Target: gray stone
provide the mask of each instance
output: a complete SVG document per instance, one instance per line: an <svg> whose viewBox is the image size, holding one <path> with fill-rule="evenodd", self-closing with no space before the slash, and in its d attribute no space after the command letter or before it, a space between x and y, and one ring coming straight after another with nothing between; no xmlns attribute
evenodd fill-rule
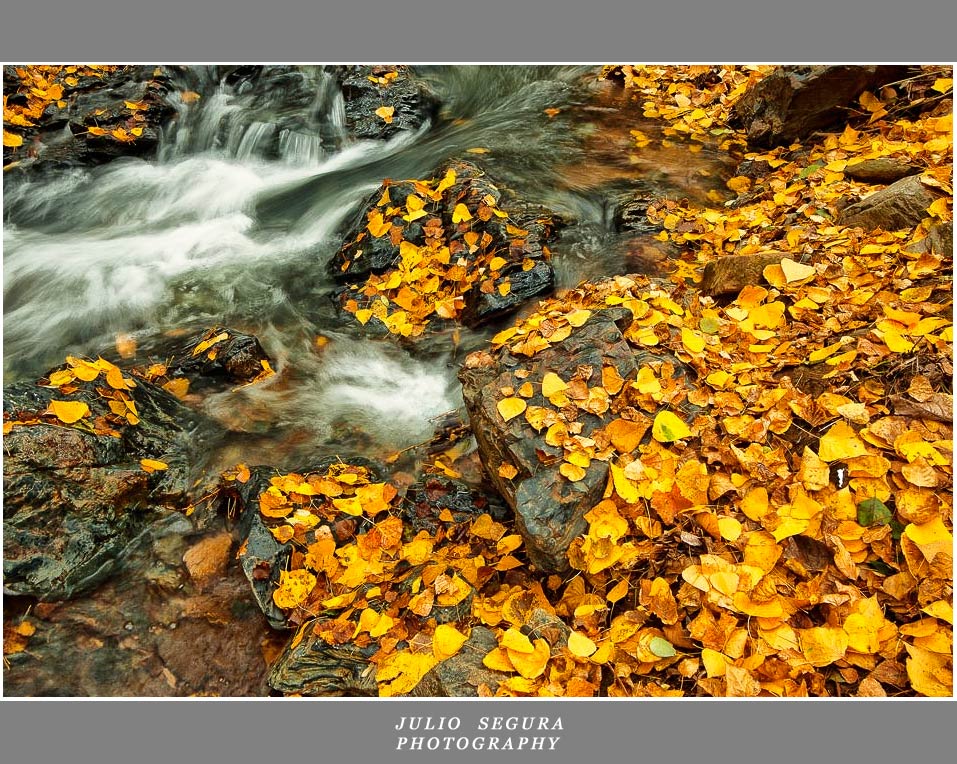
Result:
<svg viewBox="0 0 957 764"><path fill-rule="evenodd" d="M903 179L845 208L839 216L837 222L841 225L871 230L880 228L887 231L895 231L910 228L921 222L927 216L927 208L940 196L937 192L921 182L919 176L911 176Z"/></svg>

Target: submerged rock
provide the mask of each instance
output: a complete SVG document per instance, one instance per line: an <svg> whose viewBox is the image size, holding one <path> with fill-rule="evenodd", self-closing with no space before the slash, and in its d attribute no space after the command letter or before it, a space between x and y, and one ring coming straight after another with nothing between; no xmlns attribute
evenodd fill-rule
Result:
<svg viewBox="0 0 957 764"><path fill-rule="evenodd" d="M134 374L181 394L187 389L191 392L216 390L235 385L246 385L273 375L272 360L255 336L221 326L214 326L201 331L188 333L184 336L153 336L145 338L135 351L135 360L142 358L161 358L163 362L155 365L137 365L133 370Z"/></svg>
<svg viewBox="0 0 957 764"><path fill-rule="evenodd" d="M186 408L172 395L144 381L134 382L113 366L111 372L86 362L59 368L42 380L46 386L20 382L4 389L4 591L35 596L42 600L67 599L94 588L121 566L125 555L147 536L151 524L188 502L197 466L194 459L205 452L204 441L211 433L208 421ZM70 377L76 372L91 380Z"/></svg>

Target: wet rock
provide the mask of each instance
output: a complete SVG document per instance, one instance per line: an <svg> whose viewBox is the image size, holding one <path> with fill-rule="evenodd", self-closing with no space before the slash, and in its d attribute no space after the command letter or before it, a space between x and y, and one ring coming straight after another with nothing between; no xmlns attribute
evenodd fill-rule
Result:
<svg viewBox="0 0 957 764"><path fill-rule="evenodd" d="M745 286L766 283L763 274L765 266L781 262L789 254L782 252L765 252L756 254L724 257L706 264L699 289L701 293L717 297L739 293Z"/></svg>
<svg viewBox="0 0 957 764"><path fill-rule="evenodd" d="M353 65L335 67L334 72L339 82L345 102L346 121L353 136L362 139L386 139L402 131L416 130L436 116L439 105L439 99L424 83L416 78L412 69L407 66ZM387 107L393 110L388 119L376 114L377 109Z"/></svg>
<svg viewBox="0 0 957 764"><path fill-rule="evenodd" d="M200 333L188 335L185 339L161 342L154 341L142 352L168 360L163 378L167 381L181 377L189 379L191 391L250 383L270 373L272 360L263 348L256 336L216 325Z"/></svg>
<svg viewBox="0 0 957 764"><path fill-rule="evenodd" d="M927 209L940 195L936 190L922 183L919 176L911 176L898 181L852 205L846 206L836 221L841 225L869 230L880 228L887 231L895 231L913 227L927 216Z"/></svg>
<svg viewBox="0 0 957 764"><path fill-rule="evenodd" d="M314 621L305 625L295 641L280 656L271 668L268 679L269 686L281 693L308 696L377 696L378 692L373 668L369 660L379 648L374 642L361 649L349 644L339 647L327 643L318 633L319 621Z"/></svg>
<svg viewBox="0 0 957 764"><path fill-rule="evenodd" d="M66 599L95 588L120 566L125 556L148 536L150 524L171 512L167 507L186 506L197 468L194 455L204 453L204 442L213 434L208 422L186 408L167 392L141 381L125 393L138 414L131 420L116 414L107 403L118 403L103 396L96 386L106 384L101 377L90 382L72 381L73 392L21 382L4 390L4 421L10 431L4 436L4 591L31 595L43 600ZM46 413L53 400L87 405L89 414L70 427ZM141 458L164 462L168 468L149 473L140 463Z"/></svg>
<svg viewBox="0 0 957 764"><path fill-rule="evenodd" d="M503 392L528 382L534 392L526 401L528 408L550 405L540 390L544 374L552 371L564 380L581 379L585 385L595 385L605 367L613 367L623 379L633 376L641 363L651 360L670 360L678 370L683 365L667 353L637 350L622 336L633 320L629 310L615 307L595 312L585 325L560 342L546 348L527 359L504 348L494 354L479 352L470 355L459 375L463 385L463 395L482 461L492 482L515 512L516 522L532 562L541 570L561 572L568 569L566 553L572 540L586 531L585 513L600 499L608 477L608 462L593 458L581 478L572 482L559 473L563 449L546 443L522 415L505 421L497 406ZM581 425L580 437L589 438L605 423L602 417L582 409L574 414ZM511 465L517 472L512 478L502 476L503 465Z"/></svg>
<svg viewBox="0 0 957 764"><path fill-rule="evenodd" d="M183 556L183 562L186 566L190 576L200 590L204 589L208 584L224 574L230 558L230 553L232 546L232 537L230 533L223 531L203 538L188 549Z"/></svg>
<svg viewBox="0 0 957 764"><path fill-rule="evenodd" d="M953 260L953 247L954 233L952 220L933 226L927 236L908 248L909 251L924 253L934 253L949 261Z"/></svg>
<svg viewBox="0 0 957 764"><path fill-rule="evenodd" d="M259 466L251 469L248 478L243 482L232 480L222 483L219 490L220 503L229 508L231 513L241 512L238 527L240 536L243 540L239 554L242 569L251 587L255 600L273 628L286 629L298 626L299 622L291 622L273 600L273 593L279 585L282 571L287 570L294 550L292 541L278 542L260 511L260 498L269 488L280 471L273 467ZM321 533L329 532L339 545L353 541L359 527L354 518L342 513L318 523L307 531L301 543L308 545L315 542ZM331 459L314 468L296 472L306 479L314 475L323 475L337 459ZM353 458L348 463L366 468L374 480L377 471L372 463L365 459Z"/></svg>
<svg viewBox="0 0 957 764"><path fill-rule="evenodd" d="M504 673L490 669L484 665L483 658L499 645L493 632L482 626L473 626L469 638L457 654L446 660L441 662L424 677L414 694L447 697L479 697L481 687L485 696L494 695L500 682L509 676Z"/></svg>
<svg viewBox="0 0 957 764"><path fill-rule="evenodd" d="M429 475L410 486L406 494L406 499L402 506L402 517L414 534L424 530L434 535L440 526L439 515L445 510L450 510L454 523L466 522L484 513L489 513L496 522L505 518L507 509L496 495L490 496L465 484L440 475Z"/></svg>
<svg viewBox="0 0 957 764"><path fill-rule="evenodd" d="M102 70L99 77L79 75L75 84L62 84L62 98L50 103L32 126L16 126L16 130L24 139L20 147L4 147L4 166L15 162L17 170L32 171L44 168L100 165L122 156L149 156L156 150L161 126L175 113L166 97L173 87L164 69L147 66L121 66L112 71ZM25 91L13 67L4 67L4 91L22 99L30 98L29 88Z"/></svg>
<svg viewBox="0 0 957 764"><path fill-rule="evenodd" d="M867 160L846 166L844 173L846 177L856 181L873 184L886 184L893 183L906 177L920 173L923 168L889 157L883 157Z"/></svg>
<svg viewBox="0 0 957 764"><path fill-rule="evenodd" d="M275 604L272 595L279 584L280 573L287 568L293 549L290 543L280 544L257 514L250 517L248 534L240 552L240 558L243 571L250 584L256 602L272 627L276 629L290 628L285 615Z"/></svg>
<svg viewBox="0 0 957 764"><path fill-rule="evenodd" d="M262 643L270 637L267 624L253 603L243 575L234 564L200 594L187 582L170 587L162 586L147 573L155 561L155 551L167 530L182 539L179 514L172 523L154 526L154 544L145 544L124 561L124 574L115 576L92 592L69 601L32 603L23 598L11 606L11 597L5 597L4 621L30 606L30 620L36 628L25 652L12 656L4 670L4 691L7 696L121 696L152 697L175 696L266 696L269 691Z"/></svg>
<svg viewBox="0 0 957 764"><path fill-rule="evenodd" d="M835 65L831 66L789 66L780 68L751 87L734 105L729 124L746 130L749 148L767 148L803 139L813 132L846 118L846 109L864 91L899 79L906 74L907 68L899 66L858 66Z"/></svg>
<svg viewBox="0 0 957 764"><path fill-rule="evenodd" d="M498 189L478 166L467 162L455 162L440 169L428 185L413 181L387 182L368 198L359 217L347 230L346 243L330 261L329 272L335 278L349 283L335 295L340 308L359 317L358 310L373 310L362 319L368 331L380 330L395 315L387 314L378 296L385 296L409 316L409 328L391 327L394 333L417 337L426 321L457 320L473 328L515 311L525 300L550 292L555 281L547 245L561 221L549 210L526 203ZM425 260L428 264L424 274L435 277L433 284L409 276ZM412 216L409 205L425 210L425 215ZM459 217L464 205L469 216Z"/></svg>

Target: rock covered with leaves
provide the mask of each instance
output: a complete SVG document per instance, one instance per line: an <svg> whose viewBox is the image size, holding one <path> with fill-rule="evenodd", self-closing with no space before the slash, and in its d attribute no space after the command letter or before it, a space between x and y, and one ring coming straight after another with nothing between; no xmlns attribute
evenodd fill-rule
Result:
<svg viewBox="0 0 957 764"><path fill-rule="evenodd" d="M209 432L206 420L185 407L170 393L126 374L109 361L68 357L66 364L51 371L37 383L17 383L4 389L4 585L7 590L46 599L66 599L96 586L122 563L124 550L141 535L158 506L186 505L194 469L193 456Z"/></svg>
<svg viewBox="0 0 957 764"><path fill-rule="evenodd" d="M440 177L424 180L388 180L368 199L359 222L346 236L346 243L329 263L332 274L349 285L338 293L339 305L364 325L369 324L401 337L420 337L431 322L456 321L475 327L516 310L524 301L552 290L553 276L548 245L559 222L551 212L506 198L479 168L472 163L456 162L441 170Z"/></svg>
<svg viewBox="0 0 957 764"><path fill-rule="evenodd" d="M416 130L435 117L438 111L439 101L436 95L417 77L409 66L351 65L334 67L334 72L339 82L345 103L345 112L347 124L352 135L361 139L387 139L402 131Z"/></svg>
<svg viewBox="0 0 957 764"><path fill-rule="evenodd" d="M165 97L171 91L171 83L161 68L134 66L4 66L4 167L25 169L55 166L87 166L103 164L119 156L141 156L151 152L157 147L161 125L172 116L174 109Z"/></svg>

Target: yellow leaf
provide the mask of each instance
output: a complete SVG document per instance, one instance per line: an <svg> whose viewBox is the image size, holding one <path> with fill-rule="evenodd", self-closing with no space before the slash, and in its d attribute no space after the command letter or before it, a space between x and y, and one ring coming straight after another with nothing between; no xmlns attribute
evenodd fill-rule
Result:
<svg viewBox="0 0 957 764"><path fill-rule="evenodd" d="M187 394L190 382L186 377L181 377L170 380L162 385L162 388L166 390L179 399L183 399Z"/></svg>
<svg viewBox="0 0 957 764"><path fill-rule="evenodd" d="M408 650L391 654L380 663L375 675L380 697L390 697L407 694L413 690L427 673L436 665L437 661L433 653L414 653Z"/></svg>
<svg viewBox="0 0 957 764"><path fill-rule="evenodd" d="M3 130L3 146L15 148L21 146L23 142L22 136Z"/></svg>
<svg viewBox="0 0 957 764"><path fill-rule="evenodd" d="M953 625L953 607L952 603L946 600L937 600L921 610L931 616L944 621Z"/></svg>
<svg viewBox="0 0 957 764"><path fill-rule="evenodd" d="M842 421L837 421L825 435L821 437L818 452L820 459L828 463L840 460L864 455L868 453L864 444L850 426Z"/></svg>
<svg viewBox="0 0 957 764"><path fill-rule="evenodd" d="M554 372L548 372L543 376L542 383L542 395L547 398L550 398L558 392L562 392L568 389L568 385Z"/></svg>
<svg viewBox="0 0 957 764"><path fill-rule="evenodd" d="M167 463L152 459L144 458L139 461L142 469L148 473L151 473L157 471L163 471L169 468Z"/></svg>
<svg viewBox="0 0 957 764"><path fill-rule="evenodd" d="M825 626L799 630L801 649L809 663L816 667L826 666L844 657L849 645L847 632L843 628L837 627Z"/></svg>
<svg viewBox="0 0 957 764"><path fill-rule="evenodd" d="M504 421L508 421L521 414L526 410L527 406L526 401L519 397L508 397L498 401L497 408Z"/></svg>
<svg viewBox="0 0 957 764"><path fill-rule="evenodd" d="M392 226L391 220L386 220L380 211L376 210L369 215L368 223L366 227L374 237L378 238L383 236L388 233Z"/></svg>
<svg viewBox="0 0 957 764"><path fill-rule="evenodd" d="M192 352L192 357L200 354L207 350L214 345L226 340L229 339L229 333L224 331L211 338L198 343Z"/></svg>
<svg viewBox="0 0 957 764"><path fill-rule="evenodd" d="M682 343L687 350L692 353L699 353L703 351L706 344L705 339L689 328L683 327L681 334Z"/></svg>
<svg viewBox="0 0 957 764"><path fill-rule="evenodd" d="M739 521L730 517L720 517L718 520L718 527L721 537L729 541L734 541L738 539L742 532L742 527Z"/></svg>
<svg viewBox="0 0 957 764"><path fill-rule="evenodd" d="M532 653L519 652L506 647L508 658L518 673L527 679L534 679L543 674L551 654L550 647L544 639L539 638L535 640Z"/></svg>
<svg viewBox="0 0 957 764"><path fill-rule="evenodd" d="M483 663L486 667L496 671L507 672L511 672L516 671L508 656L508 651L504 648L500 647L496 647L483 658Z"/></svg>
<svg viewBox="0 0 957 764"><path fill-rule="evenodd" d="M909 644L905 644L909 656L906 662L907 675L914 690L928 697L951 697L953 693L952 660L950 656L929 651Z"/></svg>
<svg viewBox="0 0 957 764"><path fill-rule="evenodd" d="M937 78L931 87L938 92L945 93L953 88L953 82L952 78Z"/></svg>
<svg viewBox="0 0 957 764"><path fill-rule="evenodd" d="M588 637L576 631L572 631L568 638L568 647L572 654L578 657L586 658L592 655L597 649L597 645Z"/></svg>
<svg viewBox="0 0 957 764"><path fill-rule="evenodd" d="M566 318L571 326L576 328L580 327L586 323L592 314L591 310L579 309L567 314Z"/></svg>
<svg viewBox="0 0 957 764"><path fill-rule="evenodd" d="M577 482L583 479L586 474L586 470L579 466L569 462L563 462L559 468L559 473L572 482Z"/></svg>
<svg viewBox="0 0 957 764"><path fill-rule="evenodd" d="M686 423L673 413L669 411L662 411L655 417L652 428L652 434L654 438L660 442L665 443L673 442L690 436L691 432Z"/></svg>
<svg viewBox="0 0 957 764"><path fill-rule="evenodd" d="M468 639L467 635L460 632L452 624L441 624L436 627L432 642L433 654L438 661L443 661L457 654Z"/></svg>
<svg viewBox="0 0 957 764"><path fill-rule="evenodd" d="M452 222L456 224L464 221L468 221L472 219L472 216L465 204L461 203L457 203L453 211Z"/></svg>
<svg viewBox="0 0 957 764"><path fill-rule="evenodd" d="M68 369L64 369L50 374L49 379L50 385L57 387L67 384L73 381L75 378L74 372Z"/></svg>
<svg viewBox="0 0 957 764"><path fill-rule="evenodd" d="M749 519L759 522L769 511L769 497L766 488L762 487L758 487L751 490L741 501L741 510Z"/></svg>
<svg viewBox="0 0 957 764"><path fill-rule="evenodd" d="M273 600L277 607L284 609L290 609L294 608L306 600L318 581L315 576L303 569L291 571L280 571L280 585L273 593Z"/></svg>
<svg viewBox="0 0 957 764"><path fill-rule="evenodd" d="M814 267L796 262L788 258L782 258L780 265L787 283L791 283L803 281L815 275L816 271Z"/></svg>
<svg viewBox="0 0 957 764"><path fill-rule="evenodd" d="M751 179L745 176L735 176L727 181L726 185L729 189L738 193L745 193L750 190L752 182Z"/></svg>
<svg viewBox="0 0 957 764"><path fill-rule="evenodd" d="M508 480L510 480L517 476L518 472L517 468L510 463L505 462L501 464L498 470L498 475Z"/></svg>
<svg viewBox="0 0 957 764"><path fill-rule="evenodd" d="M71 424L90 414L90 410L87 404L83 402L73 401L50 400L49 411L61 421L67 424Z"/></svg>
<svg viewBox="0 0 957 764"><path fill-rule="evenodd" d="M640 495L638 491L636 483L625 476L624 469L614 464L610 464L610 468L616 493L628 504L634 504L638 502Z"/></svg>
<svg viewBox="0 0 957 764"><path fill-rule="evenodd" d="M394 111L394 107L390 106L380 106L374 113L381 118L388 124L392 123L393 119Z"/></svg>
<svg viewBox="0 0 957 764"><path fill-rule="evenodd" d="M534 653L535 648L529 638L520 631L514 627L511 627L504 632L499 643L501 647L505 648L511 651L529 654Z"/></svg>
<svg viewBox="0 0 957 764"><path fill-rule="evenodd" d="M627 595L629 588L629 584L628 580L621 580L605 595L609 602L615 603Z"/></svg>

